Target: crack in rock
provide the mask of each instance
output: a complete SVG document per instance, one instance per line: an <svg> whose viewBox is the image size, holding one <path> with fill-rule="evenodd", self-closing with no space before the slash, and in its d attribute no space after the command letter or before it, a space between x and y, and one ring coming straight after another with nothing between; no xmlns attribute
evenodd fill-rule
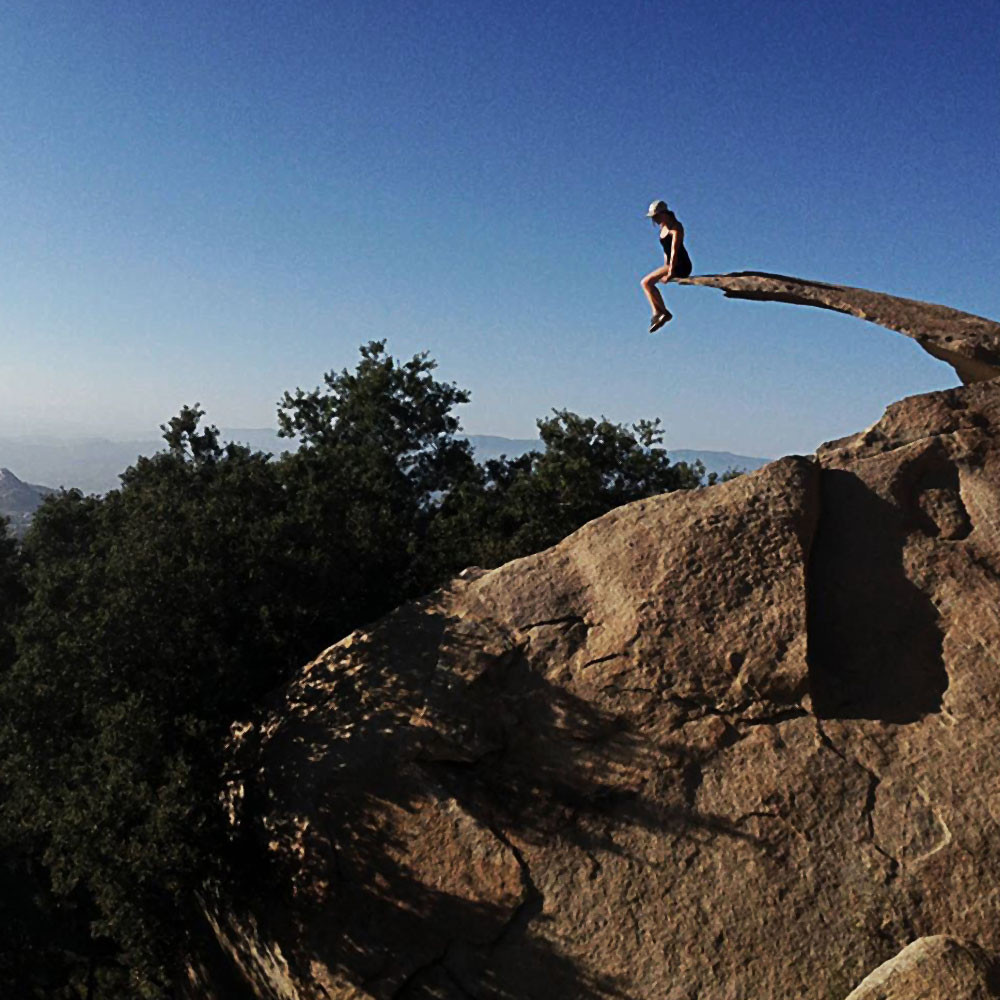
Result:
<svg viewBox="0 0 1000 1000"><path fill-rule="evenodd" d="M522 853L494 823L486 824L495 837L511 851L520 869L524 896L497 936L490 944L490 953L493 953L518 931L524 931L528 924L543 911L544 903L544 896L535 883L531 875L530 868Z"/></svg>
<svg viewBox="0 0 1000 1000"><path fill-rule="evenodd" d="M451 941L441 952L426 962L419 965L407 975L404 979L392 992L389 996L395 1000L402 1000L406 993L420 976L430 971L443 963L451 947ZM365 989L372 980L368 980L361 984Z"/></svg>
<svg viewBox="0 0 1000 1000"><path fill-rule="evenodd" d="M820 721L816 718L816 727L821 743L847 764L863 772L868 780L865 803L862 809L861 818L866 828L868 841L874 850L889 863L889 870L887 874L887 881L891 881L899 874L900 862L879 844L874 831L874 812L877 790L882 779L868 767L859 761L850 757L837 747L824 729Z"/></svg>
<svg viewBox="0 0 1000 1000"><path fill-rule="evenodd" d="M769 714L747 717L744 713L756 706L761 707L768 703L762 698L746 700L730 707L721 707L714 703L672 694L666 696L664 700L686 712L698 712L720 718L728 724L748 728L766 725L778 726L784 723L811 715L809 711L799 706L794 706L784 709L778 709Z"/></svg>
<svg viewBox="0 0 1000 1000"><path fill-rule="evenodd" d="M784 818L779 811L773 810L755 810L740 815L730 821L735 825L739 825L753 818L763 818L782 819Z"/></svg>
<svg viewBox="0 0 1000 1000"><path fill-rule="evenodd" d="M566 615L532 622L518 626L521 631L526 631L545 626L580 625L589 630L593 628L597 623L588 623L585 618L579 615Z"/></svg>
<svg viewBox="0 0 1000 1000"><path fill-rule="evenodd" d="M811 714L803 708L789 708L789 709L777 712L772 715L749 718L739 717L736 720L739 724L747 728L751 728L764 725L778 726L785 722L802 718Z"/></svg>
<svg viewBox="0 0 1000 1000"><path fill-rule="evenodd" d="M619 658L623 658L626 654L622 653L614 653L605 655L586 661L581 665L581 669L589 667L614 660Z"/></svg>
<svg viewBox="0 0 1000 1000"><path fill-rule="evenodd" d="M447 963L455 942L451 942L439 955L415 969L390 995L390 1000L405 1000L411 989L418 986L420 978L432 972L437 971L447 980L448 984L456 990L460 996L469 1000L475 1000L474 994L470 993L449 968Z"/></svg>

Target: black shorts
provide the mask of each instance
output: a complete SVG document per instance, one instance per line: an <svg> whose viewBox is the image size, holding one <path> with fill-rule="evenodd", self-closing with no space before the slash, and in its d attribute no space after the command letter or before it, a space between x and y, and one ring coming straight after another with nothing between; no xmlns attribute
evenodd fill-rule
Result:
<svg viewBox="0 0 1000 1000"><path fill-rule="evenodd" d="M693 266L690 258L685 248L682 246L677 256L677 260L673 263L672 278L687 278L692 274Z"/></svg>

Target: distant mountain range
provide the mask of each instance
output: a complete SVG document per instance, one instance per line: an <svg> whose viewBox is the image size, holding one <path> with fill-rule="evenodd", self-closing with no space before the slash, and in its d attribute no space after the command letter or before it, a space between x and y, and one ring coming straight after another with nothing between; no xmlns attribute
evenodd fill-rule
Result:
<svg viewBox="0 0 1000 1000"><path fill-rule="evenodd" d="M720 475L733 469L745 471L753 471L768 463L771 459L734 454L729 452L683 449L667 449L672 462L692 463L701 461L707 473L716 473ZM484 435L470 435L469 439L473 446L477 457L480 461L499 457L504 454L511 458L533 449L540 450L542 446L539 439L512 439L503 437Z"/></svg>
<svg viewBox="0 0 1000 1000"><path fill-rule="evenodd" d="M769 458L753 457L722 451L692 450L686 449L668 449L668 454L673 462L681 462L692 463L698 461L702 462L706 472L721 475L731 470L749 472L760 468L773 460Z"/></svg>
<svg viewBox="0 0 1000 1000"><path fill-rule="evenodd" d="M164 449L163 438L139 438L127 440L114 440L100 437L72 438L42 437L0 437L0 465L13 469L26 480L45 483L57 488L76 488L86 493L103 493L118 486L120 474L141 456L148 456ZM289 442L270 429L235 429L221 429L223 439L239 441L255 449L279 453L290 449Z"/></svg>
<svg viewBox="0 0 1000 1000"><path fill-rule="evenodd" d="M7 517L15 537L21 537L27 529L34 512L41 503L45 496L55 491L47 487L29 484L22 481L7 468L0 468L0 517Z"/></svg>
<svg viewBox="0 0 1000 1000"><path fill-rule="evenodd" d="M29 503L29 491L51 492L50 487L78 488L85 493L103 493L118 486L120 474L141 455L151 455L163 449L163 439L114 440L103 438L0 437L0 465L7 476L12 477L10 507L5 494L0 493L0 512L9 516L30 513L16 506ZM668 450L672 460L687 462L702 461L707 472L723 473L733 468L751 471L765 464L769 459L712 451L682 449ZM513 457L541 447L539 439L516 439L486 435L470 435L469 439L479 460L499 457L502 453ZM221 435L225 441L236 441L255 449L278 454L291 449L291 443L268 428L222 428ZM30 486L38 482L50 485L46 487ZM17 469L17 475L10 473L8 469Z"/></svg>

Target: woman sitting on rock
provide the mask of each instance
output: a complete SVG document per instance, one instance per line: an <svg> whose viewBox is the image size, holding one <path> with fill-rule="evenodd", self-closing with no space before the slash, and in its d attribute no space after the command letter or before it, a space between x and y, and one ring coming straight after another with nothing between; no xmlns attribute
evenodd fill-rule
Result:
<svg viewBox="0 0 1000 1000"><path fill-rule="evenodd" d="M661 294L656 285L660 282L666 283L673 278L688 277L692 272L692 263L684 244L684 228L675 215L661 199L649 205L647 217L659 227L659 238L664 254L664 265L645 276L641 282L641 286L652 308L653 313L649 329L650 334L672 319L672 315L665 305Z"/></svg>

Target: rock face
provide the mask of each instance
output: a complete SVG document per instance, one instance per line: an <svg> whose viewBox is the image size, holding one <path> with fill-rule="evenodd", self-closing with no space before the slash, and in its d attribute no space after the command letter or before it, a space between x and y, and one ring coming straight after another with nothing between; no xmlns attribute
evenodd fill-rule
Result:
<svg viewBox="0 0 1000 1000"><path fill-rule="evenodd" d="M871 430L823 447L815 458L789 457L724 485L637 502L593 521L552 549L485 573L475 571L330 648L278 695L264 723L234 730L227 799L235 831L269 856L258 896L209 906L219 939L260 998L608 998L842 1000L867 973L918 937L947 934L1000 950L1000 407L1000 383L984 383L897 402ZM863 986L852 997L936 997ZM933 959L965 975L955 953L946 948ZM916 981L897 963L894 982Z"/></svg>
<svg viewBox="0 0 1000 1000"><path fill-rule="evenodd" d="M943 936L920 938L869 975L846 1000L992 1000L998 996L998 969L995 961L975 945Z"/></svg>
<svg viewBox="0 0 1000 1000"><path fill-rule="evenodd" d="M678 283L720 288L727 297L815 306L849 314L904 334L915 340L931 355L951 365L965 384L996 378L1000 373L1000 323L944 306L862 289L761 272L739 272L730 274L699 276L686 279L678 279Z"/></svg>

